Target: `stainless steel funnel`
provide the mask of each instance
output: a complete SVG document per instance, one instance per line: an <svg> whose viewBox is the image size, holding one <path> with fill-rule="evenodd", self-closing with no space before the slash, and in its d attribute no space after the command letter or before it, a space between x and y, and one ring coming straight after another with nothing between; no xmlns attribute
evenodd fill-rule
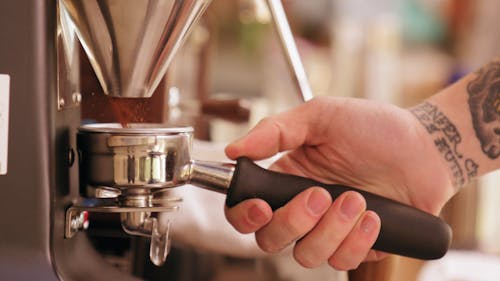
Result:
<svg viewBox="0 0 500 281"><path fill-rule="evenodd" d="M201 16L211 0L60 0L63 7L67 12L104 91L108 96L131 98L150 97L166 72L173 57L188 35L191 28Z"/></svg>

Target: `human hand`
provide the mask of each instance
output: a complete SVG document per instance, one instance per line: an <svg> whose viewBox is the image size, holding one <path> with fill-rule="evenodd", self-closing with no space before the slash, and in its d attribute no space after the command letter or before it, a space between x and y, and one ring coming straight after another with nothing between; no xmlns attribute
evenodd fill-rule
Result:
<svg viewBox="0 0 500 281"><path fill-rule="evenodd" d="M228 146L225 153L233 159L244 155L255 160L267 158L283 151L289 151L269 168L274 170L310 178L322 182L349 185L402 202L431 213L436 214L454 192L449 173L430 139L425 134L424 129L409 112L394 106L364 100L329 98L318 98L292 110L263 120L245 137ZM333 202L328 192L315 186L299 194L285 206L273 212L267 203L258 199L247 200L230 209L226 209L226 215L230 223L239 231L245 233L255 232L257 242L263 250L274 253L295 242L294 251L295 259L304 267L315 267L327 260L332 267L342 270L354 269L363 261L380 259L383 254L370 249L379 234L380 220L374 212L366 210L366 203L360 193L346 192Z"/></svg>

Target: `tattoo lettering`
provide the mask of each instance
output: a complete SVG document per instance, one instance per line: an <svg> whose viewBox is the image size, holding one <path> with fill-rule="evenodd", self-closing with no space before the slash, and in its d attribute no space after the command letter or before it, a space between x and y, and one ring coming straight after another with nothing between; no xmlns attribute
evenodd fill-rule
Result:
<svg viewBox="0 0 500 281"><path fill-rule="evenodd" d="M461 135L456 127L447 116L434 105L428 102L424 102L411 109L410 110L414 115L426 129L429 134L434 137L434 144L447 163L452 173L454 181L454 186L459 187L464 186L471 178L477 175L478 165L476 162L469 158L464 157L462 153L459 152L459 146L462 141Z"/></svg>
<svg viewBox="0 0 500 281"><path fill-rule="evenodd" d="M468 85L467 90L469 97L468 101L472 117L473 126L477 137L481 144L482 151L491 159L495 159L499 157L500 153L500 58L498 58L482 68L476 73L477 75Z"/></svg>
<svg viewBox="0 0 500 281"><path fill-rule="evenodd" d="M449 165L455 180L455 186L461 186L465 185L466 181L464 176L464 172L461 166L459 161L459 157L457 156L449 145L445 138L437 138L434 142L439 151L443 156Z"/></svg>
<svg viewBox="0 0 500 281"><path fill-rule="evenodd" d="M441 132L445 136L447 141L453 145L453 151L460 159L463 156L458 152L457 147L462 141L461 137L456 127L443 113L439 111L437 107L427 102L426 102L412 109L413 114L414 113L430 134L435 133Z"/></svg>
<svg viewBox="0 0 500 281"><path fill-rule="evenodd" d="M472 178L477 176L477 172L479 167L479 165L470 159L466 159L465 162L465 167L467 174L469 178Z"/></svg>

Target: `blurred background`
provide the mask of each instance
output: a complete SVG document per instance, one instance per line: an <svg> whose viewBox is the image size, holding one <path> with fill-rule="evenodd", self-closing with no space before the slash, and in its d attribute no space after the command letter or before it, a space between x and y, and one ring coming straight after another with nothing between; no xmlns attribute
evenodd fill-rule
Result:
<svg viewBox="0 0 500 281"><path fill-rule="evenodd" d="M405 107L414 105L489 61L500 54L500 16L500 0L282 0L310 83L315 96L327 95L373 99L392 103ZM195 124L199 148L205 142L217 145L220 153L226 143L242 135L262 118L298 105L301 101L286 61L265 0L214 0L205 15L177 56L160 90L165 92L165 99L160 101L168 108L168 113L161 118L170 122ZM294 262L289 252L278 256L243 257L206 251L181 243L177 244L164 268L154 268L147 264L135 265L134 272L148 280L349 280L498 280L500 271L500 222L499 218L500 180L499 173L493 173L463 189L445 208L443 216L454 230L453 250L442 260L427 263L399 257L391 257L382 262L365 264L358 269L348 273L335 271L327 266L312 270L304 269ZM174 243L183 239L174 237Z"/></svg>

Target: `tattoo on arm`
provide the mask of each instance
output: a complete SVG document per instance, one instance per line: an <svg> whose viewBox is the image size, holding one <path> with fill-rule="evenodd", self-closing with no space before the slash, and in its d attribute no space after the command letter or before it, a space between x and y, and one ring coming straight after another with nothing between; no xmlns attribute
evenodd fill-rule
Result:
<svg viewBox="0 0 500 281"><path fill-rule="evenodd" d="M462 187L474 177L476 176L479 166L475 161L470 158L465 157L459 150L459 146L462 141L462 137L454 124L450 121L446 115L438 109L438 107L428 102L425 102L410 109L412 113L426 129L428 133L432 136L436 147L445 160L452 172L454 184L457 188Z"/></svg>
<svg viewBox="0 0 500 281"><path fill-rule="evenodd" d="M491 159L495 159L499 157L500 153L500 57L482 68L476 73L476 77L468 84L467 89L469 96L468 101L472 117L473 126L477 137L481 144L482 151Z"/></svg>

